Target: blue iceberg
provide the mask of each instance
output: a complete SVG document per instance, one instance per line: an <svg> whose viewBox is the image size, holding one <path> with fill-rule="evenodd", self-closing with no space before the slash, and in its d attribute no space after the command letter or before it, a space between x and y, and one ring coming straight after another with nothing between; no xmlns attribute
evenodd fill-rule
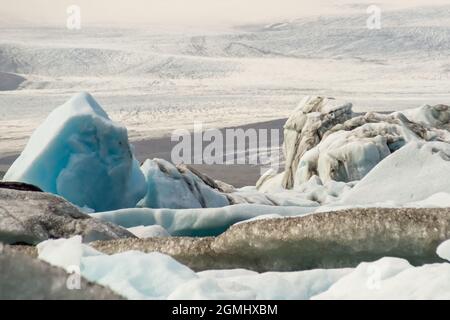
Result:
<svg viewBox="0 0 450 320"><path fill-rule="evenodd" d="M103 211L134 207L146 195L146 183L137 161L134 157L129 142L126 128L113 122L89 93L82 93L76 95L66 103L54 110L32 135L25 149L6 174L3 180L23 182L35 185L47 192L59 195L80 207L87 207L97 211Z"/></svg>

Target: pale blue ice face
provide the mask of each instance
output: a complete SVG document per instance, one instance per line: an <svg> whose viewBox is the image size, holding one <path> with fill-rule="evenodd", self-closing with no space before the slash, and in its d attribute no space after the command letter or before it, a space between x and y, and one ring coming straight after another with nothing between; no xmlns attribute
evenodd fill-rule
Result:
<svg viewBox="0 0 450 320"><path fill-rule="evenodd" d="M34 133L23 153L16 161L5 176L5 180L26 182L35 185L48 192L60 195L80 207L88 207L98 211L110 210L135 206L138 201L145 195L145 180L131 151L126 129L112 122L103 110L90 95L82 93L76 96L66 103L52 112L47 119Z"/></svg>

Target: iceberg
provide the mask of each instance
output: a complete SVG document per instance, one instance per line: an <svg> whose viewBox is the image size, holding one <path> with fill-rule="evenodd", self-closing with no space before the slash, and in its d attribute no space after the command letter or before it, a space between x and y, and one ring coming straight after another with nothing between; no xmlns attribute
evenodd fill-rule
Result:
<svg viewBox="0 0 450 320"><path fill-rule="evenodd" d="M450 181L448 178L448 172L450 172L450 144L445 142L429 142L417 141L408 144L383 160L349 191L342 198L342 202L347 205L368 205L376 203L381 203L390 201L396 205L403 205L420 201L440 193L450 193Z"/></svg>
<svg viewBox="0 0 450 320"><path fill-rule="evenodd" d="M439 245L436 251L437 255L443 259L450 261L450 240L447 240Z"/></svg>
<svg viewBox="0 0 450 320"><path fill-rule="evenodd" d="M425 105L419 108L386 114L370 112L359 115L352 112L352 104L338 101L331 98L307 96L303 99L284 125L284 152L286 160L285 172L277 175L272 173L261 177L256 186L259 191L270 192L281 188L288 189L296 189L303 184L308 182L313 176L318 176L324 184L330 181L344 182L346 183L361 180L384 159L410 142L421 141L443 141L450 142L450 107L445 105Z"/></svg>
<svg viewBox="0 0 450 320"><path fill-rule="evenodd" d="M23 152L10 168L4 177L4 181L16 181L32 184L47 192L59 195L80 207L87 207L97 211L111 210L136 206L137 202L145 196L145 179L133 154L129 143L127 129L110 120L108 116L92 96L87 93L81 93L76 95L63 105L55 109L33 134Z"/></svg>
<svg viewBox="0 0 450 320"><path fill-rule="evenodd" d="M351 103L340 101L333 98L329 98L314 96L306 96L299 104L287 121L284 127L284 151L286 160L285 171L282 180L282 186L287 189L291 189L294 184L294 180L299 162L303 155L309 150L316 146L321 140L324 133L332 127L349 119L353 116L352 107Z"/></svg>
<svg viewBox="0 0 450 320"><path fill-rule="evenodd" d="M230 205L227 196L205 184L201 179L187 168L183 170L176 167L168 161L161 159L154 159L152 160L146 160L141 169L145 176L147 187L147 192L144 198L138 203L138 207L153 208L170 208L175 209L221 207Z"/></svg>

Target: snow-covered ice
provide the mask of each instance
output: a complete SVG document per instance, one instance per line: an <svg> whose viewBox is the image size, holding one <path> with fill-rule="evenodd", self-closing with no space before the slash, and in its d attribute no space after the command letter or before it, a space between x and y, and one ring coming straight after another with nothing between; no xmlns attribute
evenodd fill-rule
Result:
<svg viewBox="0 0 450 320"><path fill-rule="evenodd" d="M441 258L450 261L450 240L447 240L439 245L436 252Z"/></svg>
<svg viewBox="0 0 450 320"><path fill-rule="evenodd" d="M4 181L16 181L28 183L39 187L44 191L60 195L80 207L87 207L99 211L110 210L135 206L138 201L145 195L145 179L133 154L128 140L127 129L111 121L108 116L92 96L86 93L82 93L75 96L67 102L54 110L32 135L27 145L21 154L4 176Z"/></svg>
<svg viewBox="0 0 450 320"><path fill-rule="evenodd" d="M173 236L212 236L217 235L223 232L235 223L253 218L257 216L275 214L278 216L295 216L307 214L313 212L317 206L298 207L300 206L274 206L251 204L240 204L225 207L217 208L181 209L153 209L145 208L123 209L114 211L94 213L93 217L119 225L126 228L138 226L160 225L165 229Z"/></svg>
<svg viewBox="0 0 450 320"><path fill-rule="evenodd" d="M147 192L144 198L138 203L138 207L155 208L171 208L175 209L192 208L223 207L229 205L229 201L225 195L215 190L208 186L198 177L188 170L181 172L174 165L167 161L162 159L154 159L152 160L146 160L141 169L145 176L147 187Z"/></svg>
<svg viewBox="0 0 450 320"><path fill-rule="evenodd" d="M312 298L315 299L381 299L386 300L391 299L395 300L404 299L411 300L415 299L419 300L430 299L442 299L446 300L450 299L450 263L439 263L413 267L405 259L391 258L383 258L379 260L371 263L362 263L349 274L343 277L335 283L326 291Z"/></svg>
<svg viewBox="0 0 450 320"><path fill-rule="evenodd" d="M360 181L347 193L343 197L342 202L348 205L369 205L375 203L381 203L390 201L398 205L406 205L409 203L424 200L436 194L450 193L450 181L447 174L450 170L450 144L443 142L411 142L382 161Z"/></svg>
<svg viewBox="0 0 450 320"><path fill-rule="evenodd" d="M158 225L151 225L147 226L137 226L126 229L129 231L139 238L143 239L147 238L156 237L167 237L171 235L162 227Z"/></svg>
<svg viewBox="0 0 450 320"><path fill-rule="evenodd" d="M450 263L437 263L414 267L403 259L388 257L372 262L363 262L355 268L331 269L320 269L291 272L274 272L258 273L242 269L230 270L212 270L196 273L167 255L156 253L146 253L131 251L109 256L91 250L83 250L80 238L49 240L41 244L39 258L52 264L64 268L80 259L79 267L82 276L89 280L102 284L130 299L304 299L450 299ZM447 241L443 251L447 252Z"/></svg>

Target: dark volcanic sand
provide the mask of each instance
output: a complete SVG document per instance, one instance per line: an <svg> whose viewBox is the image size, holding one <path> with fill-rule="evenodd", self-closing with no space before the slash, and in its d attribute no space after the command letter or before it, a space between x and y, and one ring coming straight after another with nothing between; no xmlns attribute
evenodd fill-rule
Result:
<svg viewBox="0 0 450 320"><path fill-rule="evenodd" d="M193 165L193 167L213 178L224 181L237 187L250 185L254 185L259 178L261 173L260 167L248 164L240 165L236 164L232 165L211 165L202 164L198 165ZM142 162L147 159L160 158L171 161L171 149L179 142L172 142L170 136L160 138L137 141L132 142L135 148L135 153L138 160ZM287 119L278 119L272 121L262 122L235 127L231 127L232 129L241 128L245 130L252 128L255 129L279 129L279 133L280 145L283 141L283 126ZM6 156L0 159L0 179L3 177L8 168L19 155ZM227 129L221 129L222 132Z"/></svg>

